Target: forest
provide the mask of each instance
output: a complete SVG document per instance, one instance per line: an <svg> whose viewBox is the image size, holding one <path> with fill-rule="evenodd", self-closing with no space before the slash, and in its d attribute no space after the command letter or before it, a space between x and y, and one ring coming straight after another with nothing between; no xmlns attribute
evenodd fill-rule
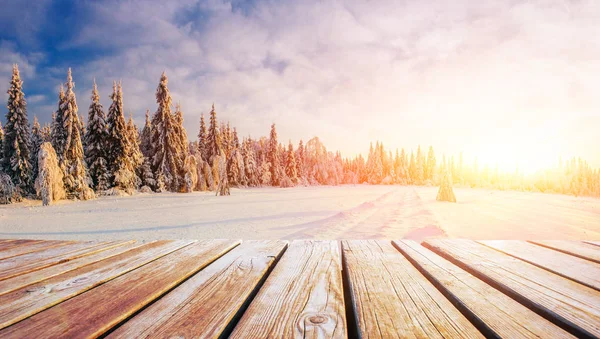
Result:
<svg viewBox="0 0 600 339"><path fill-rule="evenodd" d="M136 126L131 116L126 120L121 82L114 82L108 111L102 106L96 83L92 88L86 123L78 108L71 71L67 72L67 81L60 88L57 108L52 117L52 122L41 126L35 116L30 126L25 97L18 67L14 65L9 89L5 127L0 124L0 203L6 204L20 201L24 198L42 199L45 205L61 199L89 200L99 195L129 195L135 192L176 192L213 191L219 195L229 195L231 187L237 187L360 184L439 185L444 175L448 175L452 183L458 186L568 194L579 196L600 196L600 169L591 167L581 157L560 161L553 167L527 175L517 169L513 172L504 172L488 166L479 166L476 159L472 164L465 164L462 155L436 157L433 147L411 151L386 149L381 142L372 143L368 156L342 157L340 152L328 151L318 137L293 145L290 140L286 145L279 141L275 124L271 124L270 135L257 138L239 136L236 128L218 119L214 103L207 122L202 114L198 131L191 142L183 123L184 116L181 105L174 105L168 87L168 78L163 72L155 93L157 109L153 114L147 111L143 129Z"/></svg>

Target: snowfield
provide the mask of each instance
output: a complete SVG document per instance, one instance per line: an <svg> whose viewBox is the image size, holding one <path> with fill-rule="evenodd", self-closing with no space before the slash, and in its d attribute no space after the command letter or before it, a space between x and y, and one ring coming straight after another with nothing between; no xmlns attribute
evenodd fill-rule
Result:
<svg viewBox="0 0 600 339"><path fill-rule="evenodd" d="M90 201L61 201L54 206L42 207L40 201L28 201L17 204L0 206L0 238L22 238L96 240L131 239L145 240L186 238L191 239L219 238L252 239L362 239L377 238L394 239L407 238L419 240L430 237L453 237L477 239L531 239L600 240L600 199L575 197L562 195L455 188L458 204L435 201L437 187L347 185L334 187L321 186L315 187L232 189L232 196L217 197L212 193L199 192L184 194L171 193L155 194L140 194L130 197L104 197Z"/></svg>

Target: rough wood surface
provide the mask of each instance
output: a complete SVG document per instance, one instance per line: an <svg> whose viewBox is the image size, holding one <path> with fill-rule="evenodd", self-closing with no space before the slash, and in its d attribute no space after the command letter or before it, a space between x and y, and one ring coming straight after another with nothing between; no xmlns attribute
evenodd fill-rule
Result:
<svg viewBox="0 0 600 339"><path fill-rule="evenodd" d="M7 293L32 284L73 270L117 255L143 245L139 243L131 242L116 247L65 262L38 270L23 274L4 280L0 280L0 295Z"/></svg>
<svg viewBox="0 0 600 339"><path fill-rule="evenodd" d="M13 243L5 249L0 251L0 259L5 259L29 253L43 250L48 248L55 247L71 243L74 243L71 241L17 241L18 242Z"/></svg>
<svg viewBox="0 0 600 339"><path fill-rule="evenodd" d="M537 245L542 246L556 250L565 253L584 259L598 263L600 263L600 246L596 246L588 243L577 241L551 240L539 240L534 241L528 241Z"/></svg>
<svg viewBox="0 0 600 339"><path fill-rule="evenodd" d="M453 303L469 314L469 319L476 319L476 325L488 337L511 338L572 338L573 336L516 301L462 269L415 242L408 240L394 241L394 245L412 261L414 265L450 297Z"/></svg>
<svg viewBox="0 0 600 339"><path fill-rule="evenodd" d="M191 243L191 241L157 241L134 249L117 256L50 278L5 294L0 297L0 328L4 328L81 293L165 255Z"/></svg>
<svg viewBox="0 0 600 339"><path fill-rule="evenodd" d="M280 241L247 241L232 250L132 318L109 335L110 338L146 338L150 337L177 338L212 338L222 336L231 324L232 320L241 309L257 286L264 278L270 268L286 246L286 242Z"/></svg>
<svg viewBox="0 0 600 339"><path fill-rule="evenodd" d="M424 244L435 252L444 256L466 270L527 306L552 321L560 324L579 337L600 337L600 292L523 261L507 255L471 240L437 240L427 240Z"/></svg>
<svg viewBox="0 0 600 339"><path fill-rule="evenodd" d="M135 270L103 284L88 292L79 295L22 321L10 327L0 331L0 338L22 338L25 334L29 337L58 337L81 338L98 337L177 285L228 251L240 242L225 240L207 240L197 242L173 252Z"/></svg>
<svg viewBox="0 0 600 339"><path fill-rule="evenodd" d="M22 239L2 239L0 243L0 254L2 253L1 252L14 247L19 246L26 244L31 244L44 242L42 240Z"/></svg>
<svg viewBox="0 0 600 339"><path fill-rule="evenodd" d="M596 246L600 246L600 241L585 241L586 243L591 244Z"/></svg>
<svg viewBox="0 0 600 339"><path fill-rule="evenodd" d="M470 338L483 338L482 334L396 249L392 245L390 241L379 241L373 240L343 241L344 268L349 276L350 291L360 335L365 338Z"/></svg>
<svg viewBox="0 0 600 339"><path fill-rule="evenodd" d="M550 249L522 241L512 240L490 240L488 241L479 241L480 243L527 262L552 272L600 291L600 264L595 263Z"/></svg>
<svg viewBox="0 0 600 339"><path fill-rule="evenodd" d="M6 259L0 260L0 281L22 274L34 271L98 252L125 244L127 241L113 241L109 242L77 242L47 249L18 256Z"/></svg>
<svg viewBox="0 0 600 339"><path fill-rule="evenodd" d="M231 338L346 338L347 334L341 268L340 251L337 241L294 241L290 245L267 279L233 331Z"/></svg>

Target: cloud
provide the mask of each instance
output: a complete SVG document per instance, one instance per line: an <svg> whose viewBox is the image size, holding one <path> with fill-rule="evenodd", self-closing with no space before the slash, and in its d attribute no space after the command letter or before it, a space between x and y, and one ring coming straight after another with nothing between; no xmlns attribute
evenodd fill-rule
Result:
<svg viewBox="0 0 600 339"><path fill-rule="evenodd" d="M93 77L98 81L105 108L113 80L123 79L126 110L132 112L140 125L146 108L155 111L154 93L162 70L167 72L174 101L182 104L189 136L196 135L200 113L207 113L214 101L221 119L230 120L242 134L266 135L271 122L276 122L282 141L319 136L330 149L339 149L348 155L368 150L368 141L380 139L387 145L414 148L419 144L434 145L442 152L475 151L472 140L495 144L503 140L490 130L519 126L519 133L527 133L523 126L542 126L547 121L558 121L567 126L581 126L583 135L592 135L600 126L576 123L587 116L598 116L600 79L600 39L600 6L597 1L432 1L273 1L126 1L79 2L77 10L85 19L69 39L60 43L59 48L65 53L75 50L102 51L99 56L73 65L80 110L86 113ZM592 150L571 150L576 153L593 158ZM65 78L66 66L62 64L55 77ZM599 141L590 136L590 145Z"/></svg>

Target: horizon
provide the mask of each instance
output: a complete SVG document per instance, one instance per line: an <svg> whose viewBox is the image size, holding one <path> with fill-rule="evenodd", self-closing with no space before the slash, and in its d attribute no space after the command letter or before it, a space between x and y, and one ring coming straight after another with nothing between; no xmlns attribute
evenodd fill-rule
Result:
<svg viewBox="0 0 600 339"><path fill-rule="evenodd" d="M267 136L270 124L275 122L282 142L305 140L317 135L330 151L339 151L346 157L368 154L369 143L379 140L389 149L402 148L408 150L433 146L437 155L458 155L507 170L521 162L521 166L546 168L557 164L559 158L581 157L594 167L600 167L600 154L593 148L600 138L600 99L595 93L600 81L594 74L600 54L600 45L586 38L599 30L600 6L591 1L574 4L550 2L545 6L521 2L495 4L491 1L453 6L434 1L425 4L394 5L390 3L369 4L369 11L361 10L360 3L237 1L156 4L147 6L128 0L111 7L103 3L38 2L22 9L16 1L9 1L0 21L0 87L5 99L13 63L19 63L31 122L35 114L42 123L49 122L57 103L58 86L65 81L67 67L72 67L80 114L86 119L94 77L98 83L102 103L107 110L112 81L122 79L126 114L133 113L136 124L141 127L146 110L156 111L154 93L162 70L167 72L174 103L181 102L190 141L197 133L200 113L207 115L214 101L221 121L230 121L242 136ZM53 27L54 20L63 15L71 25ZM13 13L24 12L20 22ZM333 17L333 22L324 22L323 17Z"/></svg>

